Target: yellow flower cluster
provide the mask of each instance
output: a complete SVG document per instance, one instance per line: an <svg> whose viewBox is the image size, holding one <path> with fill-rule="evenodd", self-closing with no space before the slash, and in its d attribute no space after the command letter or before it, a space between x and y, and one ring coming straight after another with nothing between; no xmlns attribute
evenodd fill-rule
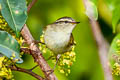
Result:
<svg viewBox="0 0 120 80"><path fill-rule="evenodd" d="M117 76L120 75L120 63L119 65L120 59L119 57L120 53L120 39L117 39L116 42L117 47L116 54L113 54L113 58L115 62L112 68L112 74L117 75Z"/></svg>
<svg viewBox="0 0 120 80"><path fill-rule="evenodd" d="M61 56L57 64L58 64L58 68L60 72L61 73L67 74L65 75L67 76L70 72L70 68L73 63L74 61L75 63L76 56L74 51L75 47L75 45L73 45L72 48L72 50L63 54L61 54ZM55 65L56 61L56 57L53 52L49 50L46 46L47 45L41 44L44 43L44 35L41 35L40 38L40 42L42 43L39 43L39 48L43 54L47 53L51 55L49 56L53 56L52 61Z"/></svg>
<svg viewBox="0 0 120 80"><path fill-rule="evenodd" d="M1 30L5 31L11 34L18 42L18 44L19 42L21 46L23 42L24 41L22 37L18 38L16 36L14 33L14 32L8 25L4 18L0 15L0 30Z"/></svg>
<svg viewBox="0 0 120 80"><path fill-rule="evenodd" d="M0 15L0 28L3 29L5 29L3 28L7 26L7 23L4 18Z"/></svg>
<svg viewBox="0 0 120 80"><path fill-rule="evenodd" d="M1 14L0 16L0 30L3 30L11 34L13 34L13 30L9 27L8 26L7 22L5 20L2 16Z"/></svg>
<svg viewBox="0 0 120 80"><path fill-rule="evenodd" d="M118 39L116 42L118 51L117 49L116 53L119 54L120 54L120 40Z"/></svg>
<svg viewBox="0 0 120 80"><path fill-rule="evenodd" d="M13 76L11 71L12 70L6 67L7 66L12 62L9 63L8 63L8 61L9 62L5 56L2 57L0 57L0 79L2 80L3 78L7 79L11 79ZM7 61L8 64L3 64L6 63Z"/></svg>
<svg viewBox="0 0 120 80"><path fill-rule="evenodd" d="M18 39L17 37L13 35L13 37L17 40L21 47L25 46L22 44L26 41L23 39L24 38L20 36Z"/></svg>
<svg viewBox="0 0 120 80"><path fill-rule="evenodd" d="M44 53L50 52L50 51L46 46L46 45L41 44L44 43L44 35L41 35L40 38L40 42L42 43L39 43L39 48L43 54Z"/></svg>
<svg viewBox="0 0 120 80"><path fill-rule="evenodd" d="M58 69L59 69L61 73L64 73L67 77L69 73L70 75L70 68L72 65L74 61L75 63L76 57L74 50L75 46L73 44L72 49L72 51L67 52L61 55L61 57L58 63L59 67L58 65Z"/></svg>
<svg viewBox="0 0 120 80"><path fill-rule="evenodd" d="M21 37L16 37L15 33L14 32L8 25L4 18L0 15L0 30L5 31L11 34L13 38L15 38L22 48L22 45L24 41L24 39L20 36ZM16 56L12 55L11 59L12 59ZM22 57L23 52L19 53L22 54L20 56ZM17 59L13 61L15 61L15 62L19 60Z"/></svg>
<svg viewBox="0 0 120 80"><path fill-rule="evenodd" d="M120 75L120 64L116 63L115 63L113 67L112 74L117 75L117 76Z"/></svg>

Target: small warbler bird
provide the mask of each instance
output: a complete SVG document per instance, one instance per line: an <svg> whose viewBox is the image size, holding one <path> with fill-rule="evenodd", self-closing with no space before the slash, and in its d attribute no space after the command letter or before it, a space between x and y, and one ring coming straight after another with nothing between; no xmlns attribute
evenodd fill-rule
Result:
<svg viewBox="0 0 120 80"><path fill-rule="evenodd" d="M81 22L76 22L75 20L70 17L64 17L60 18L53 23L46 26L44 33L44 40L47 47L52 51L53 51L53 53L57 56L59 54L61 54L71 50L73 43L74 45L74 40L72 34L73 29L75 28L76 24L80 23Z"/></svg>
<svg viewBox="0 0 120 80"><path fill-rule="evenodd" d="M74 43L74 38L73 40L72 32L76 25L77 24L81 22L76 22L75 20L70 17L63 17L61 18L60 18L53 23L46 26L45 30L44 31L44 35L43 33L44 37L44 42L47 47L48 48L55 54L56 58L56 63L54 67L52 72L53 72L59 59L61 55L62 54L66 52L71 50ZM36 66L31 69L31 70L37 67L39 65L36 65ZM42 43L41 41L40 43Z"/></svg>

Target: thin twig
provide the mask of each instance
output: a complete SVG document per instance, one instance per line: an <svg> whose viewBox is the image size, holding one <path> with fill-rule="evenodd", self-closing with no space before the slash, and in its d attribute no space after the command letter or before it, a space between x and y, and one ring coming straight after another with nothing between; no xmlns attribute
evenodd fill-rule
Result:
<svg viewBox="0 0 120 80"><path fill-rule="evenodd" d="M40 65L36 65L30 69L29 70L31 71Z"/></svg>
<svg viewBox="0 0 120 80"><path fill-rule="evenodd" d="M9 66L10 69L14 71L15 71L23 72L29 74L39 80L46 80L44 78L29 70L15 66Z"/></svg>
<svg viewBox="0 0 120 80"><path fill-rule="evenodd" d="M107 52L108 54L108 46L109 44L108 43L104 38L101 32L100 27L97 21L95 21L93 17L89 16L90 18L90 23L94 38L96 41L96 43L98 47L98 52L102 66L104 73L104 80L113 80L112 73L111 69L110 68L108 57ZM89 0L83 0L84 4L85 4L85 8L90 4L86 4L89 2L87 1Z"/></svg>
<svg viewBox="0 0 120 80"><path fill-rule="evenodd" d="M29 14L29 12L32 7L37 1L38 0L32 0L32 1L28 6L27 11Z"/></svg>

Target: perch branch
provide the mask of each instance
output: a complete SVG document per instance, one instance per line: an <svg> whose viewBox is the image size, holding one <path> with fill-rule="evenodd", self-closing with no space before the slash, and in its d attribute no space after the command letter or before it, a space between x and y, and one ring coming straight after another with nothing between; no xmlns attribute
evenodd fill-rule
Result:
<svg viewBox="0 0 120 80"><path fill-rule="evenodd" d="M50 72L48 71L52 70L45 60L43 56L42 57L42 52L41 54L39 47L35 44L34 40L35 41L30 32L29 29L28 30L26 23L21 31L21 33L23 37L29 46L30 49L34 51L32 52L31 53L33 57L35 62L37 62L37 64L38 64L45 75L45 77L49 80L57 80L56 76L52 73L50 74L49 75ZM35 3L37 0L31 0L33 1L29 4L28 8L28 12L29 12L31 8Z"/></svg>
<svg viewBox="0 0 120 80"><path fill-rule="evenodd" d="M10 69L14 71L24 72L25 73L29 74L39 80L44 80L44 78L29 70L15 66L9 66Z"/></svg>
<svg viewBox="0 0 120 80"><path fill-rule="evenodd" d="M28 45L28 44L30 49L33 50L33 52L31 52L32 56L34 57L35 62L37 62L41 69L41 68L45 75L48 80L57 80L56 76L53 73L49 74L50 72L47 71L53 70L49 66L42 55L42 53L40 52L39 47L33 42L34 40L32 36L30 33L26 25L26 23L23 28L22 30L21 33L23 37L25 39ZM34 52L35 51L35 52Z"/></svg>

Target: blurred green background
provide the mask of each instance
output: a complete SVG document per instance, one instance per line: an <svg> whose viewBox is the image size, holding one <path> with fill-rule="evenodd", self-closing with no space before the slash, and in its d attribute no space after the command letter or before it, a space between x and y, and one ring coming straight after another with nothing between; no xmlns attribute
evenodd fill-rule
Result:
<svg viewBox="0 0 120 80"><path fill-rule="evenodd" d="M57 75L58 80L104 80L102 67L101 66L99 58L97 51L97 46L92 34L91 28L87 17L85 14L85 9L82 0L38 0L38 1L32 8L28 16L27 24L33 36L36 40L39 40L39 38L42 33L42 28L49 24L53 22L57 19L61 17L67 16L71 17L77 21L81 21L80 22L74 30L73 33L74 38L76 42L76 46L75 50L76 54L76 63L75 61L71 68L71 73L67 76L66 76L58 71L56 67L55 72L56 77ZM100 25L102 32L105 38L110 43L112 40L114 36L114 35L112 32L111 26L112 17L112 13L109 7L107 6L106 1L102 0L98 0L96 3L97 7L98 5L98 10L99 16L98 21ZM24 63L18 65L20 66L27 69L31 68L35 65L34 61L30 55L23 55ZM24 73L18 72L13 71L14 76L15 80L36 80L35 78L29 75ZM42 73L38 66L34 71L40 75L42 75ZM116 80L117 80L120 78L115 76ZM32 0L28 0L29 3ZM51 62L47 62L51 65Z"/></svg>

